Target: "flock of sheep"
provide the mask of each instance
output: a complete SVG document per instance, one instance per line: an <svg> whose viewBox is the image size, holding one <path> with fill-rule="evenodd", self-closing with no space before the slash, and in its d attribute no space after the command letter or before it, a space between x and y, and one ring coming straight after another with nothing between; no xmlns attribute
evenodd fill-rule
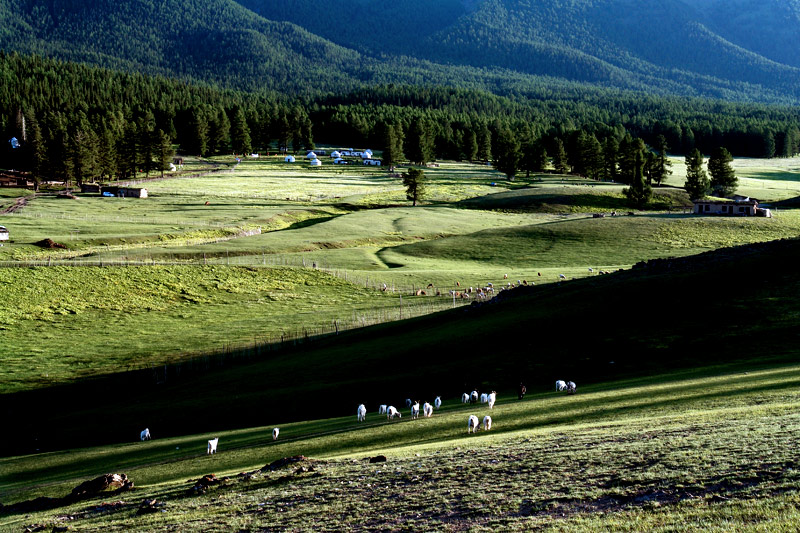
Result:
<svg viewBox="0 0 800 533"><path fill-rule="evenodd" d="M475 404L479 401L488 405L489 409L493 409L496 402L496 392L479 394L476 389L469 393L463 393L461 397L462 403ZM395 418L402 418L400 411L393 405L381 404L377 413L386 415L388 420ZM441 397L437 396L432 405L426 401L422 406L422 415L427 418L433 415L434 409L439 410L442 405ZM569 394L575 394L577 385L572 381L557 380L555 383L556 391L560 392L565 391ZM410 409L410 415L412 419L418 419L420 412L420 402L406 399L406 407ZM478 417L474 415L469 415L467 425L468 433L476 433L480 428L480 423ZM207 455L216 454L219 437L208 440ZM365 404L360 404L357 409L357 420L361 422L366 421L367 410ZM485 415L482 424L485 431L491 430L492 424L492 417ZM150 428L145 428L140 434L140 441L151 440ZM276 426L272 432L274 442L278 438L280 429Z"/></svg>

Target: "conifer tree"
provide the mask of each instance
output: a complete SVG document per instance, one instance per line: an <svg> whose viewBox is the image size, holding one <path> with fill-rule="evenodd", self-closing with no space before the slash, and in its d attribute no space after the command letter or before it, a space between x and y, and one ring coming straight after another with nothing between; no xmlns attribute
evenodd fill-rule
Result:
<svg viewBox="0 0 800 533"><path fill-rule="evenodd" d="M686 180L684 187L692 200L697 200L701 199L707 195L710 189L710 183L706 172L703 166L703 157L698 149L694 149L685 159L686 171Z"/></svg>
<svg viewBox="0 0 800 533"><path fill-rule="evenodd" d="M652 188L646 181L644 171L645 159L643 150L637 150L634 155L633 175L631 179L631 186L622 191L632 206L641 209L645 207L652 197Z"/></svg>
<svg viewBox="0 0 800 533"><path fill-rule="evenodd" d="M252 152L252 147L251 143L250 130L243 111L240 107L234 111L231 123L231 142L234 153L239 154L248 154Z"/></svg>
<svg viewBox="0 0 800 533"><path fill-rule="evenodd" d="M465 160L469 161L473 161L477 159L479 147L476 135L472 128L467 128L463 136L462 151Z"/></svg>
<svg viewBox="0 0 800 533"><path fill-rule="evenodd" d="M652 179L659 187L672 173L672 164L667 155L667 141L664 135L658 135L655 148L657 152L655 158L653 165Z"/></svg>
<svg viewBox="0 0 800 533"><path fill-rule="evenodd" d="M713 193L716 196L726 197L734 194L738 186L738 180L735 175L735 172L731 165L733 158L726 148L719 146L711 155L708 162L708 171L711 176L710 181L710 186Z"/></svg>
<svg viewBox="0 0 800 533"><path fill-rule="evenodd" d="M556 138L554 141L555 148L553 154L553 165L556 172L560 174L567 174L569 169L568 162L568 157L563 142L560 138Z"/></svg>
<svg viewBox="0 0 800 533"><path fill-rule="evenodd" d="M493 166L499 171L505 174L509 180L513 181L518 170L521 158L521 154L520 145L515 136L507 127L499 129L497 136L497 152L494 157Z"/></svg>
<svg viewBox="0 0 800 533"><path fill-rule="evenodd" d="M412 200L412 205L416 206L418 201L424 198L426 194L424 170L412 167L407 172L402 175L403 184L406 188L406 195L408 200Z"/></svg>

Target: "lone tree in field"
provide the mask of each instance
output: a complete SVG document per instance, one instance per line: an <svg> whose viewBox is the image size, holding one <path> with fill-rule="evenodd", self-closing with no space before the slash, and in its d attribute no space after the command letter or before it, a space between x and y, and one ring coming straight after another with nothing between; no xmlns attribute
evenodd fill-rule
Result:
<svg viewBox="0 0 800 533"><path fill-rule="evenodd" d="M713 152L708 162L708 170L711 175L710 186L714 195L723 197L732 195L736 190L738 186L738 180L731 165L733 159L730 153L724 147L720 147Z"/></svg>
<svg viewBox="0 0 800 533"><path fill-rule="evenodd" d="M691 153L687 155L685 159L686 169L686 181L684 187L689 195L690 199L695 200L701 199L707 195L710 189L710 183L706 172L703 167L703 157L698 149L694 149Z"/></svg>
<svg viewBox="0 0 800 533"><path fill-rule="evenodd" d="M652 187L646 182L644 173L645 159L643 150L637 150L634 155L633 175L631 181L630 187L623 190L624 195L627 197L631 205L637 208L641 209L649 202L652 197Z"/></svg>
<svg viewBox="0 0 800 533"><path fill-rule="evenodd" d="M426 191L424 182L425 180L424 172L422 169L414 168L410 168L407 173L402 174L403 183L406 188L406 195L408 200L412 200L413 206L417 206L417 201L425 197Z"/></svg>

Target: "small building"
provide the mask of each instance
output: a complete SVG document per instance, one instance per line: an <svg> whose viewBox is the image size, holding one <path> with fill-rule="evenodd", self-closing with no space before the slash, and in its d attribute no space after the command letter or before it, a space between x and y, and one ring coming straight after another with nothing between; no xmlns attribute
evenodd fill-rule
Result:
<svg viewBox="0 0 800 533"><path fill-rule="evenodd" d="M101 193L101 188L100 184L94 183L81 183L81 193Z"/></svg>
<svg viewBox="0 0 800 533"><path fill-rule="evenodd" d="M287 155L284 160L286 162L290 163L294 163L295 161L295 157L291 155Z"/></svg>
<svg viewBox="0 0 800 533"><path fill-rule="evenodd" d="M322 164L320 160L315 158L310 163L311 166L321 166Z"/></svg>
<svg viewBox="0 0 800 533"><path fill-rule="evenodd" d="M341 158L341 154L342 155L339 151L333 151L330 155L330 157L335 159L337 158Z"/></svg>
<svg viewBox="0 0 800 533"><path fill-rule="evenodd" d="M372 150L368 149L361 152L361 157L364 159L371 159L373 156Z"/></svg>
<svg viewBox="0 0 800 533"><path fill-rule="evenodd" d="M381 166L381 160L375 159L364 159L363 162L364 165L373 166Z"/></svg>
<svg viewBox="0 0 800 533"><path fill-rule="evenodd" d="M756 216L758 201L747 199L749 200L735 201L705 200L697 200L693 201L693 213L698 214L713 215L736 216Z"/></svg>
<svg viewBox="0 0 800 533"><path fill-rule="evenodd" d="M310 151L306 156L307 159L317 159L317 155L312 151Z"/></svg>
<svg viewBox="0 0 800 533"><path fill-rule="evenodd" d="M0 241L8 241L10 236L10 234L8 230L5 226L0 226Z"/></svg>
<svg viewBox="0 0 800 533"><path fill-rule="evenodd" d="M126 197L137 198L148 198L148 193L147 189L143 188L120 187L116 186L110 186L108 187L102 187L101 190L103 196L112 196L126 198Z"/></svg>

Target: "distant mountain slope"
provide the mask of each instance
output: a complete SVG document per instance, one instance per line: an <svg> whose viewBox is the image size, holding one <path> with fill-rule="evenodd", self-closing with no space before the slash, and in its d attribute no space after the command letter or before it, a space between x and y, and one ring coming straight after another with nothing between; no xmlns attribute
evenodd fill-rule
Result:
<svg viewBox="0 0 800 533"><path fill-rule="evenodd" d="M98 0L91 2L80 0L8 0L0 12L0 47L75 61L84 61L109 67L170 75L187 76L253 88L261 87L290 88L313 80L323 71L335 65L338 76L325 75L324 80L333 79L340 85L348 85L347 66L358 63L358 54L335 45L291 24L271 22L259 17L230 0L185 0L165 2L153 0Z"/></svg>

